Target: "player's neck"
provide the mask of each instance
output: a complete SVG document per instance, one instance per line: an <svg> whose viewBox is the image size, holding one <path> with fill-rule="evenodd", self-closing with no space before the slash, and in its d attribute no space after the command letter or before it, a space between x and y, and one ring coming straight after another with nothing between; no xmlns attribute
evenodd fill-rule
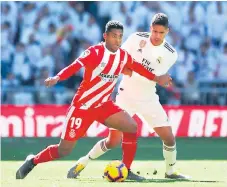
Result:
<svg viewBox="0 0 227 187"><path fill-rule="evenodd" d="M163 40L160 42L156 42L153 40L152 39L150 36L150 41L153 46L159 46L165 41Z"/></svg>
<svg viewBox="0 0 227 187"><path fill-rule="evenodd" d="M116 51L112 51L111 48L110 50L104 41L103 44L106 50L107 50L112 54L117 54L115 53L119 50Z"/></svg>

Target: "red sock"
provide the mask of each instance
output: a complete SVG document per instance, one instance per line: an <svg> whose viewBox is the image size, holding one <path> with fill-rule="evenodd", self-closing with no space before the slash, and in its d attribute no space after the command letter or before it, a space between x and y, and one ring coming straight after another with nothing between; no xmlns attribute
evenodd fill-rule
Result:
<svg viewBox="0 0 227 187"><path fill-rule="evenodd" d="M47 147L47 148L40 152L35 156L33 160L34 164L36 164L36 165L40 163L51 161L56 159L59 158L58 148L58 144L54 145L51 145Z"/></svg>
<svg viewBox="0 0 227 187"><path fill-rule="evenodd" d="M137 134L135 133L123 133L122 148L122 158L123 156L122 160L124 164L125 164L128 169L130 169L130 168L135 156L137 148Z"/></svg>

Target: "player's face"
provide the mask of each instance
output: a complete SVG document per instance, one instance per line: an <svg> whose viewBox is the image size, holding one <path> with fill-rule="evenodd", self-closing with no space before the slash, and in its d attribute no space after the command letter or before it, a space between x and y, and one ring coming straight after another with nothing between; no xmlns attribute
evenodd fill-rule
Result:
<svg viewBox="0 0 227 187"><path fill-rule="evenodd" d="M153 45L160 45L163 41L165 37L168 33L169 32L169 28L167 28L161 25L153 25L150 27L151 33L151 41Z"/></svg>
<svg viewBox="0 0 227 187"><path fill-rule="evenodd" d="M123 36L123 32L122 29L112 29L108 32L106 34L105 32L103 36L104 38L106 43L106 47L112 52L116 52L119 48L121 45Z"/></svg>

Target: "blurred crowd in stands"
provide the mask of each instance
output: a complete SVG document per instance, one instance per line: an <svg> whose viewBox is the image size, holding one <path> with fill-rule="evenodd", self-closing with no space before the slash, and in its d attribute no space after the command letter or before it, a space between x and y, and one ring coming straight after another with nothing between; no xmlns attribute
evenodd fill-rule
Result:
<svg viewBox="0 0 227 187"><path fill-rule="evenodd" d="M170 27L170 32L167 37L167 41L177 49L179 57L177 62L170 72L174 80L175 85L167 91L162 89L158 90L161 102L167 104L204 104L227 105L227 2L198 2L194 1L188 2L176 2L172 1L164 2L144 2L140 1L114 2L105 1L87 2L1 2L1 70L2 104L46 104L50 103L63 104L70 102L83 77L83 69L67 81L59 83L54 89L47 89L44 85L44 80L49 76L54 75L63 68L68 65L87 48L102 41L102 35L106 23L110 20L119 20L125 25L124 36L124 41L132 33L137 31L144 32L149 32L149 27L152 17L155 13L162 12L166 13L169 17Z"/></svg>

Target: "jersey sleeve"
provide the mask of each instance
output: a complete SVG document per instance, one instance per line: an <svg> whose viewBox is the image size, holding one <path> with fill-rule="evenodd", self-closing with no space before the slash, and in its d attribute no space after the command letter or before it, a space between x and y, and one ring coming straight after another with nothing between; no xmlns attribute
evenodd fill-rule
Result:
<svg viewBox="0 0 227 187"><path fill-rule="evenodd" d="M85 67L85 69L91 65L93 60L96 58L96 54L95 50L91 47L86 50L71 64L60 71L60 72L56 75L60 77L60 80L64 80L68 78L79 71L81 67Z"/></svg>
<svg viewBox="0 0 227 187"><path fill-rule="evenodd" d="M175 64L178 58L178 54L176 50L173 55L171 55L173 56L168 59L170 59L169 64L166 71L167 73L171 67Z"/></svg>
<svg viewBox="0 0 227 187"><path fill-rule="evenodd" d="M136 60L132 58L130 54L127 54L128 56L127 62L125 66L125 68L129 69L139 74L144 77L145 77L150 80L154 80L155 76L155 74L154 74L150 71L145 68L144 67L141 63L137 62Z"/></svg>
<svg viewBox="0 0 227 187"><path fill-rule="evenodd" d="M83 64L83 66L87 67L88 65L89 67L96 58L97 56L97 52L96 54L94 47L90 47L84 51L76 60Z"/></svg>

